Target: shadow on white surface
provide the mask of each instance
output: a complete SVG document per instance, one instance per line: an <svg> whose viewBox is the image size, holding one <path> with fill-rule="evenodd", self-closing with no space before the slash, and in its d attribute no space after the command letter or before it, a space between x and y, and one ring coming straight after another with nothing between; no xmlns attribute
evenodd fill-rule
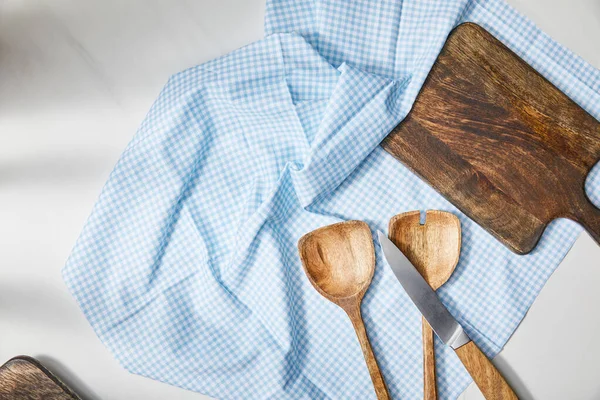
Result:
<svg viewBox="0 0 600 400"><path fill-rule="evenodd" d="M22 157L17 160L9 161L0 160L0 186L14 184L62 184L72 182L77 182L106 174L106 166L114 162L112 155L92 154L42 154L36 157L30 156Z"/></svg>
<svg viewBox="0 0 600 400"><path fill-rule="evenodd" d="M49 370L78 395L80 396L82 400L104 400L95 394L93 390L77 377L75 373L67 368L59 361L52 357L44 355L38 355L34 357L38 360Z"/></svg>
<svg viewBox="0 0 600 400"><path fill-rule="evenodd" d="M22 110L38 111L66 104L79 109L81 103L129 105L137 98L153 98L171 74L214 58L261 38L264 0L174 1L115 0L91 1L55 0L22 1L7 0L0 2L0 85L2 92L0 98L0 114L18 112Z"/></svg>
<svg viewBox="0 0 600 400"><path fill-rule="evenodd" d="M526 386L522 378L510 365L505 359L503 355L501 353L493 359L493 363L497 368L509 384L520 400L534 400L533 396Z"/></svg>

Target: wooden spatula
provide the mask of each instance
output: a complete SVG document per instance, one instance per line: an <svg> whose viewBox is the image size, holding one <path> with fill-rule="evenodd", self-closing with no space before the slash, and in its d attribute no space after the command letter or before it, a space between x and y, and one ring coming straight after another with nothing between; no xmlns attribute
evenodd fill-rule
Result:
<svg viewBox="0 0 600 400"><path fill-rule="evenodd" d="M441 211L427 211L424 225L420 220L420 211L412 211L395 216L391 219L389 225L389 237L414 265L429 284L435 291L449 279L458 262L460 252L461 238L460 222L456 216L450 213ZM422 324L423 347L424 389L424 400L437 400L434 343L434 332L424 318Z"/></svg>
<svg viewBox="0 0 600 400"><path fill-rule="evenodd" d="M356 332L378 399L390 399L386 386L370 344L362 318L360 307L362 299L370 284L374 273L375 265L375 256L373 240L368 225L360 221L349 221L323 227L307 234L300 239L298 243L300 257L305 271L311 283L320 294L343 309L349 317Z"/></svg>

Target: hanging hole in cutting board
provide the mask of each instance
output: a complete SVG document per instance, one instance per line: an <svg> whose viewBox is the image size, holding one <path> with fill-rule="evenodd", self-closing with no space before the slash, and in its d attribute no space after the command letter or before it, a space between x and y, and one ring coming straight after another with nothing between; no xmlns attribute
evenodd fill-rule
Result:
<svg viewBox="0 0 600 400"><path fill-rule="evenodd" d="M596 207L600 208L600 190L595 191L597 192L592 191L592 187L600 187L600 159L594 166L586 178L585 183L585 190L587 195L590 200Z"/></svg>

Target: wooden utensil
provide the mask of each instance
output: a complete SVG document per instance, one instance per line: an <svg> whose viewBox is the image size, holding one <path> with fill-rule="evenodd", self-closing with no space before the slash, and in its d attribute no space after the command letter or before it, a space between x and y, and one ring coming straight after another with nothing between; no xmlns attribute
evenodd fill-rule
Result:
<svg viewBox="0 0 600 400"><path fill-rule="evenodd" d="M453 272L459 260L461 241L460 222L456 216L447 212L430 210L426 212L425 223L421 224L420 211L412 211L394 216L389 223L389 234L390 238L412 263L435 291L446 282ZM434 345L434 333L427 321L423 317L422 324L423 350L424 386L424 400L437 400L437 394Z"/></svg>
<svg viewBox="0 0 600 400"><path fill-rule="evenodd" d="M390 399L389 395L382 375L371 347L361 315L360 305L373 277L375 266L375 256L373 240L368 225L360 221L349 221L331 225L318 229L303 236L298 243L300 257L305 271L311 283L320 294L343 309L350 319L356 332L378 399Z"/></svg>
<svg viewBox="0 0 600 400"><path fill-rule="evenodd" d="M517 400L517 396L499 372L480 349L468 336L460 325L450 313L417 269L401 250L384 234L380 232L378 234L384 257L393 273L415 305L431 325L440 339L453 349L487 400Z"/></svg>
<svg viewBox="0 0 600 400"><path fill-rule="evenodd" d="M582 224L596 241L600 243L600 211L589 201L584 189L586 175L600 157L600 123L484 29L472 23L465 23L456 28L450 35L428 76L409 114L382 143L383 148L415 172L462 211L516 253L525 254L534 248L548 223L559 217L569 218Z"/></svg>
<svg viewBox="0 0 600 400"><path fill-rule="evenodd" d="M0 400L37 400L41 399L56 400L82 400L77 395L55 376L36 360L30 357L24 356L18 356L8 361L0 367Z"/></svg>

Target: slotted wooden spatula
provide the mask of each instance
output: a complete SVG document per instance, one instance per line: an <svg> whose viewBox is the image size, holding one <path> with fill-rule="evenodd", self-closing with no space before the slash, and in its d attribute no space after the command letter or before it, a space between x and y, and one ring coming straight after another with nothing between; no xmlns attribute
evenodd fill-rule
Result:
<svg viewBox="0 0 600 400"><path fill-rule="evenodd" d="M389 227L390 238L419 271L432 288L436 290L446 282L454 271L459 259L461 240L460 222L456 216L447 212L430 210L426 212L424 224L421 224L420 211L413 211L397 215L390 220ZM437 393L434 346L434 333L427 321L423 318L422 324L423 346L424 392L424 400L437 400Z"/></svg>

